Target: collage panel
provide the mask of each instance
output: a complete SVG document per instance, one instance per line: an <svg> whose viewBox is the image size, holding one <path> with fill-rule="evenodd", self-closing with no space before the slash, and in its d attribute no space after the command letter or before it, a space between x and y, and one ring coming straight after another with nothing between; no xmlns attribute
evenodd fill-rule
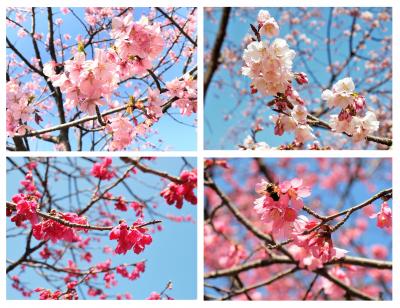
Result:
<svg viewBox="0 0 400 308"><path fill-rule="evenodd" d="M392 161L388 158L237 158L223 159L205 159L204 198L205 209L204 236L204 300L392 300Z"/></svg>
<svg viewBox="0 0 400 308"><path fill-rule="evenodd" d="M89 157L7 157L6 229L6 295L8 300L25 299L78 300L145 300L196 299L197 287L197 177L195 158L185 158Z"/></svg>
<svg viewBox="0 0 400 308"><path fill-rule="evenodd" d="M196 150L197 96L197 8L191 7L180 8L84 7L31 7L8 7L6 13L7 104L6 108L7 128L7 151L137 151ZM174 138L179 132L181 139Z"/></svg>
<svg viewBox="0 0 400 308"><path fill-rule="evenodd" d="M213 150L387 150L392 147L392 7L281 7L261 8L237 7L214 8L205 7L204 12L204 85L205 120L204 129L204 149Z"/></svg>

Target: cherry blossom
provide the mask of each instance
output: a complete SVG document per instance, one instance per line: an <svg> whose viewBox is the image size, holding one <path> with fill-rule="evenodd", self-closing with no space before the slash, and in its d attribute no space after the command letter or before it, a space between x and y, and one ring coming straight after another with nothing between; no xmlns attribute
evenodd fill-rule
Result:
<svg viewBox="0 0 400 308"><path fill-rule="evenodd" d="M245 65L242 69L242 74L252 79L252 84L262 95L276 95L279 93L285 93L287 87L288 87L293 76L292 69L292 62L295 55L294 51L290 49L286 41L278 38L271 43L264 41L250 43L244 51L243 58Z"/></svg>
<svg viewBox="0 0 400 308"><path fill-rule="evenodd" d="M144 250L146 245L152 244L152 238L150 234L146 234L147 229L144 227L139 227L143 222L139 219L130 227L123 221L117 226L112 229L109 236L110 240L117 240L118 242L115 252L118 254L126 254L126 252L132 249L135 254L139 254Z"/></svg>
<svg viewBox="0 0 400 308"><path fill-rule="evenodd" d="M391 228L380 229L378 215L387 214L385 208L391 206L392 191L391 184L391 159L317 158L313 159L297 158L260 158L223 159L230 167L223 168L208 158L205 162L204 242L205 286L205 299L234 300L378 300L390 298L392 285ZM377 214L372 204L381 200L382 208ZM240 277L240 285L231 285L235 277ZM254 207L249 206L253 201Z"/></svg>
<svg viewBox="0 0 400 308"><path fill-rule="evenodd" d="M30 128L25 124L29 121L33 119L34 108L32 103L35 97L29 95L29 93L23 89L17 80L14 79L7 82L6 87L6 100L7 104L6 121L7 134L12 137L15 133L23 134Z"/></svg>
<svg viewBox="0 0 400 308"><path fill-rule="evenodd" d="M251 9L235 8L208 8L205 18L205 30L212 35L206 38L205 61L205 94L213 92L206 96L206 127L205 146L214 149L221 145L223 149L234 148L259 150L263 147L244 146L244 140L249 134L255 143L265 143L269 145L265 150L388 149L392 146L391 87L392 72L391 63L391 13L384 8L372 18L360 18L371 14L364 8L287 8L282 10L274 8L255 8ZM227 30L233 25L239 27L243 24L249 24L248 32L240 38ZM382 32L381 40L376 40L372 33ZM350 48L344 52L340 47L347 44ZM271 137L272 133L283 138ZM380 12L385 21L379 19ZM222 39L222 48L218 45ZM379 94L377 89L384 89ZM226 92L230 95L227 101Z"/></svg>
<svg viewBox="0 0 400 308"><path fill-rule="evenodd" d="M261 35L265 35L269 37L277 36L279 33L279 27L277 22L276 21L270 14L267 10L260 10L257 17L257 21L260 29L260 33Z"/></svg>
<svg viewBox="0 0 400 308"><path fill-rule="evenodd" d="M108 157L105 157L100 163L98 162L94 164L91 170L91 174L95 177L100 179L101 180L111 180L116 175L111 165L112 165L112 158Z"/></svg>
<svg viewBox="0 0 400 308"><path fill-rule="evenodd" d="M345 108L352 104L354 100L354 96L358 94L355 93L355 86L352 78L347 77L341 80L334 84L332 90L325 90L322 94L322 99L327 101L329 107L334 107Z"/></svg>
<svg viewBox="0 0 400 308"><path fill-rule="evenodd" d="M55 244L58 240L62 240L68 242L76 242L80 240L78 232L81 228L71 228L52 219L43 219L40 223L36 224L32 227L33 232L33 236L38 240L50 240ZM60 213L52 212L50 215L63 220L64 221L81 225L87 225L87 218L79 216L75 213ZM86 232L88 230L82 229Z"/></svg>
<svg viewBox="0 0 400 308"><path fill-rule="evenodd" d="M373 219L376 218L377 220L377 226L380 228L386 228L391 229L392 227L392 212L387 202L383 202L381 206L381 208L379 212L374 214L369 217Z"/></svg>
<svg viewBox="0 0 400 308"><path fill-rule="evenodd" d="M15 185L10 185L10 191L18 191L6 203L6 215L10 218L7 223L8 231L16 234L8 244L19 245L25 240L23 247L29 247L23 258L9 258L7 272L18 271L18 275L10 275L12 294L26 298L65 300L83 299L87 296L93 299L134 299L147 297L137 291L115 292L116 286L120 289L127 287L130 281L138 281L136 290L140 290L142 277L148 265L158 270L158 265L146 264L147 260L156 260L158 254L157 250L149 250L144 259L138 259L144 250L153 243L153 237L157 233L164 232L168 234L175 224L195 226L195 220L187 209L183 215L174 215L169 207L161 206L164 200L159 194L166 181L172 179L182 184L184 197L191 202L197 201L194 189L197 187L197 174L192 171L178 171L179 177L175 176L173 171L168 172L153 168L161 164L151 157L140 158L116 157L112 159L91 157L86 159L37 157L33 159L9 158L10 167L9 171L17 174L24 173L21 181ZM167 269L167 273L160 275L161 281L154 281L155 289L162 299L173 299L167 294L172 287L171 282L167 284L168 288L162 289L165 282L174 279L174 274ZM46 281L33 284L28 283L27 276L35 273L38 267L47 277ZM64 190L53 190L69 181L73 181L72 185ZM161 227L163 220L169 221L168 228ZM189 157L182 165L195 163ZM175 258L175 252L169 251L167 257ZM154 237L154 243L161 249L159 241ZM132 215L137 216L131 223L126 223L131 220ZM193 228L185 226L185 233ZM179 241L186 246L185 240Z"/></svg>
<svg viewBox="0 0 400 308"><path fill-rule="evenodd" d="M289 181L284 181L278 185L270 183L264 180L257 184L255 189L258 194L263 196L255 200L254 204L254 208L257 213L261 215L261 219L267 223L271 223L273 232L277 234L290 232L293 223L297 217L297 212L303 208L303 198L309 197L311 193L309 187L303 185L303 180L296 178Z"/></svg>
<svg viewBox="0 0 400 308"><path fill-rule="evenodd" d="M160 194L165 200L169 205L175 204L176 208L180 209L183 205L183 201L185 200L194 205L198 204L197 203L197 198L194 193L194 190L197 186L197 175L196 170L192 171L183 171L180 175L179 179L179 183L171 182Z"/></svg>
<svg viewBox="0 0 400 308"><path fill-rule="evenodd" d="M197 32L196 9L184 8L165 9L161 8L98 8L86 7L72 11L67 8L8 8L7 60L10 68L7 80L7 144L19 151L39 148L51 141L55 150L62 151L79 150L83 149L117 151L129 149L169 148L164 143L168 133L175 130L178 124L195 126L185 121L196 121L194 114L197 110L197 89L196 40ZM27 41L29 22L35 22L43 14L49 14L49 22L42 32L32 33L32 40ZM159 120L175 109L179 110L180 116L172 116L166 120L170 130L157 130ZM75 37L69 32L68 24L76 18L80 20ZM31 48L14 40L14 36L30 44ZM175 148L181 144L170 141Z"/></svg>
<svg viewBox="0 0 400 308"><path fill-rule="evenodd" d="M345 250L334 247L331 237L331 232L329 226L323 226L317 227L319 222L315 221L310 221L304 216L299 216L295 221L293 225L294 229L292 234L294 237L294 242L299 246L303 248L311 255L315 258L320 259L324 263L328 262L334 258L342 258L347 251Z"/></svg>

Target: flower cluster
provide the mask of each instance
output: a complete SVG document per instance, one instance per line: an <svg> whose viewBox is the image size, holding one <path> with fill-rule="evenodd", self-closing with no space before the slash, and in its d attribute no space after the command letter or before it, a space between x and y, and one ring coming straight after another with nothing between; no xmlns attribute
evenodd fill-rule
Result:
<svg viewBox="0 0 400 308"><path fill-rule="evenodd" d="M302 105L296 105L290 112L289 116L284 114L276 115L271 115L270 120L275 124L274 131L275 135L281 136L286 132L293 132L295 136L295 141L299 143L303 143L315 140L316 136L313 134L313 130L310 125L307 124L307 115L308 113L306 107Z"/></svg>
<svg viewBox="0 0 400 308"><path fill-rule="evenodd" d="M195 194L194 195L194 190L197 186L197 174L196 170L190 171L185 170L181 173L179 178L179 182L172 182L159 194L166 200L167 204L171 205L175 203L176 208L180 209L183 205L183 201L185 200L194 205L197 204L197 198Z"/></svg>
<svg viewBox="0 0 400 308"><path fill-rule="evenodd" d="M328 102L328 107L332 108L336 107L341 108L340 114L330 115L330 123L332 130L338 133L345 133L352 136L354 142L359 142L365 139L369 135L379 129L379 121L377 121L376 115L371 111L365 111L366 107L365 97L355 92L355 86L352 78L348 77L338 81L338 82L332 86L332 90L326 89L322 94L322 99Z"/></svg>
<svg viewBox="0 0 400 308"><path fill-rule="evenodd" d="M108 120L109 123L106 126L106 131L113 136L108 148L111 151L122 150L126 148L132 141L138 132L138 131L131 123L128 118L121 115L116 115L118 116L113 117Z"/></svg>
<svg viewBox="0 0 400 308"><path fill-rule="evenodd" d="M270 116L270 120L275 124L274 133L280 137L285 132L294 132L296 142L302 143L313 140L316 138L311 127L307 123L307 118L308 112L304 101L296 90L292 87L292 79L296 80L300 84L308 83L308 79L306 74L302 72L296 74L292 70L293 60L295 56L295 52L289 48L288 44L284 39L278 38L271 43L266 41L261 41L261 35L273 36L279 34L279 27L273 17L271 17L268 11L260 10L257 20L258 24L257 41L251 42L244 51L243 58L246 64L242 69L242 74L249 77L252 81L250 86L253 93L259 92L263 95L267 96L271 95L275 97L269 106L274 106L281 114ZM251 146L245 148L264 149L268 149L262 145L258 147Z"/></svg>
<svg viewBox="0 0 400 308"><path fill-rule="evenodd" d="M14 210L8 207L6 212L7 216L11 216L15 210L16 214L10 219L19 227L24 221L28 220L33 225L37 223L39 219L37 213L39 206L37 201L41 197L41 193L38 190L33 179L32 170L36 167L36 163L33 162L26 165L29 170L25 175L25 179L20 182L22 187L19 191L20 193L13 196L11 201L17 205Z"/></svg>
<svg viewBox="0 0 400 308"><path fill-rule="evenodd" d="M242 74L248 77L252 80L251 87L254 91L257 91L266 96L272 95L273 96L278 95L278 93L285 93L293 77L292 66L295 53L288 45L284 39L277 38L271 43L264 41L254 41L249 44L244 51L243 58L245 65L242 69Z"/></svg>
<svg viewBox="0 0 400 308"><path fill-rule="evenodd" d="M258 27L259 31L261 35L265 35L269 37L277 36L279 33L279 26L276 21L270 14L267 10L260 10L257 17Z"/></svg>
<svg viewBox="0 0 400 308"><path fill-rule="evenodd" d="M294 221L292 236L296 245L304 249L308 257L312 257L316 259L320 262L325 263L335 258L342 258L347 251L334 247L331 237L331 231L330 227L326 225L318 226L320 224L316 221L309 221L306 217L301 215ZM323 266L320 263L318 267Z"/></svg>
<svg viewBox="0 0 400 308"><path fill-rule="evenodd" d="M343 257L347 251L334 247L331 237L332 230L328 225L324 225L314 220L309 221L307 217L298 214L300 210L304 208L303 199L311 195L311 191L309 187L303 185L303 180L296 178L289 181L284 181L278 185L262 181L256 185L256 192L264 196L254 201L254 208L257 213L261 215L261 219L268 223L269 227L269 231L275 235L283 235L290 238L291 243L289 250L298 262L301 267L306 267L311 270L322 267L324 263L328 262L333 259Z"/></svg>
<svg viewBox="0 0 400 308"><path fill-rule="evenodd" d="M42 300L59 300L62 296L63 295L62 291L58 290L54 292L51 292L50 290L42 288L36 288L34 291L39 293L39 299Z"/></svg>
<svg viewBox="0 0 400 308"><path fill-rule="evenodd" d="M50 240L55 244L58 240L62 240L68 242L76 242L80 240L78 233L78 231L83 230L87 233L87 229L81 228L71 227L66 224L71 223L82 225L87 225L88 223L86 218L78 215L78 214L69 212L63 213L58 213L53 211L49 214L55 219L49 218L44 219L39 223L34 225L32 229L33 231L33 236L38 240ZM63 223L56 221L62 219Z"/></svg>
<svg viewBox="0 0 400 308"><path fill-rule="evenodd" d="M115 170L111 168L112 160L112 158L108 157L106 157L100 162L95 163L92 168L91 170L91 174L95 177L100 179L101 180L109 180L116 176Z"/></svg>
<svg viewBox="0 0 400 308"><path fill-rule="evenodd" d="M78 109L91 115L95 114L95 108L110 102L113 92L117 89L119 81L125 78L136 76L141 76L151 68L153 60L159 55L163 48L163 41L160 31L159 25L151 25L145 16L137 22L133 21L132 13L122 17L117 17L113 18L111 36L115 41L114 47L107 50L96 49L93 60L86 59L86 55L82 41L72 60L66 60L63 65L64 69L62 73L58 74L58 64L52 61L45 64L44 69L44 74L49 77L55 87L59 87L66 97L66 106L69 110L73 107L78 107Z"/></svg>
<svg viewBox="0 0 400 308"><path fill-rule="evenodd" d="M101 106L109 103L113 92L118 86L119 77L115 69L116 67L112 59L112 55L109 51L101 49L95 49L94 60L87 60L85 52L83 50L75 53L73 59L64 61L64 72L57 74L58 68L57 63L53 62L46 63L44 69L44 74L50 78L54 86L59 87L65 95L65 107L69 110L75 107L82 111L92 115L96 113L96 106Z"/></svg>
<svg viewBox="0 0 400 308"><path fill-rule="evenodd" d="M16 214L10 220L15 223L17 227L21 226L23 221L29 220L32 225L36 224L38 221L37 211L38 205L36 199L30 197L24 194L17 194L12 197L12 202L16 203ZM7 213L8 217L12 215L12 212L10 209Z"/></svg>
<svg viewBox="0 0 400 308"><path fill-rule="evenodd" d="M13 136L16 134L25 134L29 128L26 123L31 120L34 112L34 108L32 104L33 97L29 95L29 93L23 89L18 81L14 79L11 80L6 83L6 128L8 136Z"/></svg>
<svg viewBox="0 0 400 308"><path fill-rule="evenodd" d="M180 80L176 78L170 82L165 85L168 90L167 95L170 99L175 99L172 106L179 108L182 115L189 116L193 113L197 113L197 82L190 74L185 74L183 78Z"/></svg>
<svg viewBox="0 0 400 308"><path fill-rule="evenodd" d="M297 217L298 211L303 208L303 198L310 196L311 192L309 187L303 185L303 180L296 178L289 181L282 182L278 185L267 182L263 180L256 185L256 192L263 196L254 201L254 208L257 213L261 215L261 219L268 223L275 234L288 234L291 230L293 226L293 223Z"/></svg>
<svg viewBox="0 0 400 308"><path fill-rule="evenodd" d="M135 280L139 278L141 274L145 272L145 262L140 262L136 264L135 267L131 273L128 272L127 267L123 265L119 265L116 269L116 272L121 275L121 276L129 279L130 280Z"/></svg>
<svg viewBox="0 0 400 308"><path fill-rule="evenodd" d="M153 24L145 17L134 23L132 13L119 17L114 17L112 21L112 29L110 35L115 41L114 45L108 49L96 49L93 60L86 59L86 54L84 50L84 44L80 41L78 50L74 55L73 59L65 61L63 65L63 73L58 73L61 66L53 61L44 64L44 74L49 77L55 87L59 87L65 95L66 100L65 107L69 110L75 107L82 111L92 115L96 113L96 108L107 104L113 107L112 97L114 92L118 87L120 81L134 76L141 77L152 67L152 63L162 51L164 42L160 29L160 25L156 23ZM134 136L142 131L142 125L135 128L128 119L120 115L107 118L106 132L112 134L112 140L109 146L109 150L121 150L131 143ZM155 110L155 105L160 106L159 97L152 100L150 99L148 108L152 114ZM161 116L158 108L157 116ZM154 92L153 97L158 94Z"/></svg>
<svg viewBox="0 0 400 308"><path fill-rule="evenodd" d="M109 236L110 240L117 240L118 243L115 249L115 253L120 254L126 254L127 251L133 249L134 253L139 254L144 250L146 245L150 245L152 243L152 239L151 235L147 234L147 228L141 227L142 223L142 219L138 219L130 228L125 221L121 221L118 226L114 227L110 232Z"/></svg>
<svg viewBox="0 0 400 308"><path fill-rule="evenodd" d="M67 291L63 292L59 290L52 292L50 290L42 288L36 288L34 291L39 293L39 299L42 300L76 300L78 299L78 295L75 289L78 283L77 281L71 281L67 283Z"/></svg>
<svg viewBox="0 0 400 308"><path fill-rule="evenodd" d="M156 23L152 24L147 17L144 16L138 21L134 23L132 14L128 13L127 15L113 18L112 23L111 37L115 40L114 49L117 56L116 60L119 68L118 73L123 79L134 75L136 76L140 76L148 72L146 71L151 68L153 62L163 49L164 43L160 29L160 24Z"/></svg>

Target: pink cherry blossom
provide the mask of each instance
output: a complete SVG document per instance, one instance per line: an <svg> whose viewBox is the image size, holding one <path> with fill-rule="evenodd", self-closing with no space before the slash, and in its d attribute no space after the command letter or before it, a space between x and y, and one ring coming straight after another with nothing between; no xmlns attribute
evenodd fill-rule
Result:
<svg viewBox="0 0 400 308"><path fill-rule="evenodd" d="M319 223L316 221L309 221L307 217L300 215L295 221L293 225L294 228L292 233L295 244L305 249L311 255L315 258L320 259L324 263L328 262L334 258L342 258L347 251L334 247L332 241L329 227L324 225L317 227Z"/></svg>
<svg viewBox="0 0 400 308"><path fill-rule="evenodd" d="M108 180L112 179L116 175L114 170L111 165L112 163L112 158L108 157L106 157L100 162L95 163L91 169L91 173L93 176L102 180Z"/></svg>
<svg viewBox="0 0 400 308"><path fill-rule="evenodd" d="M261 35L265 35L269 37L275 36L279 34L279 28L278 24L275 19L271 16L267 10L260 10L257 17L257 20L260 30L259 30Z"/></svg>
<svg viewBox="0 0 400 308"><path fill-rule="evenodd" d="M387 202L383 202L381 206L381 208L379 212L374 214L369 217L373 219L376 218L377 218L377 226L380 228L386 228L391 229L392 227L392 212Z"/></svg>
<svg viewBox="0 0 400 308"><path fill-rule="evenodd" d="M38 222L39 218L38 219L37 211L38 205L36 199L32 199L28 196L24 194L20 194L14 195L12 198L12 203L13 201L16 205L16 215L11 218L11 221L16 223L15 224L19 227L23 221L28 220L30 221L32 225L34 225Z"/></svg>
<svg viewBox="0 0 400 308"><path fill-rule="evenodd" d="M78 232L82 228L73 228L52 219L43 219L41 222L33 226L33 236L38 240L50 240L55 244L58 240L62 240L68 242L77 242L80 238ZM79 216L75 213L66 213L55 213L49 215L54 215L59 218L68 223L69 222L78 224L83 225L87 225L87 218ZM88 229L82 229L86 232Z"/></svg>
<svg viewBox="0 0 400 308"><path fill-rule="evenodd" d="M262 94L266 96L271 95L276 95L279 93L285 93L287 87L288 87L293 76L292 69L292 62L295 55L294 51L290 49L286 41L282 39L278 38L271 43L263 41L250 43L244 51L243 58L245 65L242 69L242 74L249 77L252 81L252 85Z"/></svg>
<svg viewBox="0 0 400 308"><path fill-rule="evenodd" d="M197 174L196 170L190 171L184 170L180 175L179 179L180 183L172 182L159 194L166 200L167 204L171 205L175 203L176 208L180 209L183 205L183 201L185 200L194 205L197 204L197 198L194 193L194 190L197 186Z"/></svg>
<svg viewBox="0 0 400 308"><path fill-rule="evenodd" d="M285 181L277 185L269 183L263 180L256 184L255 191L263 196L254 201L254 209L261 217L261 219L267 223L272 223L272 230L277 234L288 234L291 230L293 222L296 220L299 210L301 210L303 206L303 202L302 198L308 197L311 193L310 187L303 186L303 180L295 178L290 181ZM275 185L274 192L275 190L275 195L268 191L271 185Z"/></svg>
<svg viewBox="0 0 400 308"><path fill-rule="evenodd" d="M138 227L143 223L139 218L130 228L125 221L120 222L120 224L111 230L109 236L110 240L117 240L118 243L115 249L115 253L120 254L126 254L126 252L132 249L136 255L140 253L145 249L145 246L151 244L152 240L151 235L147 234L147 229L144 227Z"/></svg>
<svg viewBox="0 0 400 308"><path fill-rule="evenodd" d="M114 117L109 120L110 124L108 124L106 128L108 132L112 135L112 140L109 146L109 150L113 151L118 150L122 150L126 148L132 141L137 131L134 128L128 118L121 115L117 115L119 116Z"/></svg>

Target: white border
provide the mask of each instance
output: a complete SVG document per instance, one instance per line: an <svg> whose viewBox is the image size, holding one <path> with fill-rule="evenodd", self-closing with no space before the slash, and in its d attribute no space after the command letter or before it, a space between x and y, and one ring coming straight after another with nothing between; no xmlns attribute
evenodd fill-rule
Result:
<svg viewBox="0 0 400 308"><path fill-rule="evenodd" d="M168 301L158 302L154 304L164 307L203 307L221 307L225 305L232 307L238 307L242 305L252 305L256 307L274 306L278 304L284 307L291 307L292 302L277 302L273 301L265 302L229 302L225 303L213 302L203 302L203 281L202 277L203 269L203 229L202 225L203 217L203 177L203 157L393 157L393 180L394 194L393 211L394 215L393 228L393 254L394 258L393 281L393 301L383 303L389 306L399 305L400 301L399 265L397 260L400 255L400 246L398 242L400 238L399 213L396 206L398 192L400 185L400 176L396 171L400 170L399 133L400 126L398 122L400 109L398 106L400 97L399 92L400 80L399 75L400 39L399 35L400 27L400 1L392 0L334 0L283 0L275 1L271 0L255 1L250 2L245 0L203 0L198 8L198 58L199 62L198 76L199 94L197 151L183 151L161 152L150 151L142 152L40 152L29 152L28 156L150 156L169 157L184 156L197 157L199 180L198 197L198 234L197 279L198 301ZM234 151L203 151L204 133L202 90L203 80L203 7L210 6L218 7L223 6L249 6L249 5L261 7L288 6L320 7L339 6L389 6L393 7L393 127L394 145L392 150L388 151L276 151L266 152ZM118 0L111 1L99 0L66 0L62 1L48 0L2 0L0 4L1 8L1 20L5 21L5 6L67 6L72 7L101 6L148 6L194 6L196 2L187 0L149 1L138 0L134 1ZM0 280L0 303L4 307L22 307L27 304L40 302L12 301L6 301L5 274ZM18 153L6 152L5 145L6 138L3 125L0 135L1 152L3 158L0 163L4 180L6 173L6 156L26 156L26 153ZM1 271L5 273L5 216L2 215L2 226L0 234L0 257ZM101 307L109 307L110 301L82 301L73 303L74 307L78 306L85 307L95 304ZM295 302L298 306L316 307L322 305L329 307L335 307L339 303L333 302ZM143 307L149 307L155 303L148 301L119 301L118 305L126 307L136 305ZM5 24L2 25L0 42L2 46L3 57L0 59L4 77L5 61ZM57 303L50 301L43 301L39 304L44 307L56 305L71 307L72 302L62 301ZM5 83L1 81L0 86L3 104L5 104ZM5 180L3 181L0 192L5 202L6 189ZM5 125L4 105L0 116L0 122ZM372 303L363 302L366 308L383 304L381 303ZM354 303L348 302L340 302L345 307L349 307Z"/></svg>

